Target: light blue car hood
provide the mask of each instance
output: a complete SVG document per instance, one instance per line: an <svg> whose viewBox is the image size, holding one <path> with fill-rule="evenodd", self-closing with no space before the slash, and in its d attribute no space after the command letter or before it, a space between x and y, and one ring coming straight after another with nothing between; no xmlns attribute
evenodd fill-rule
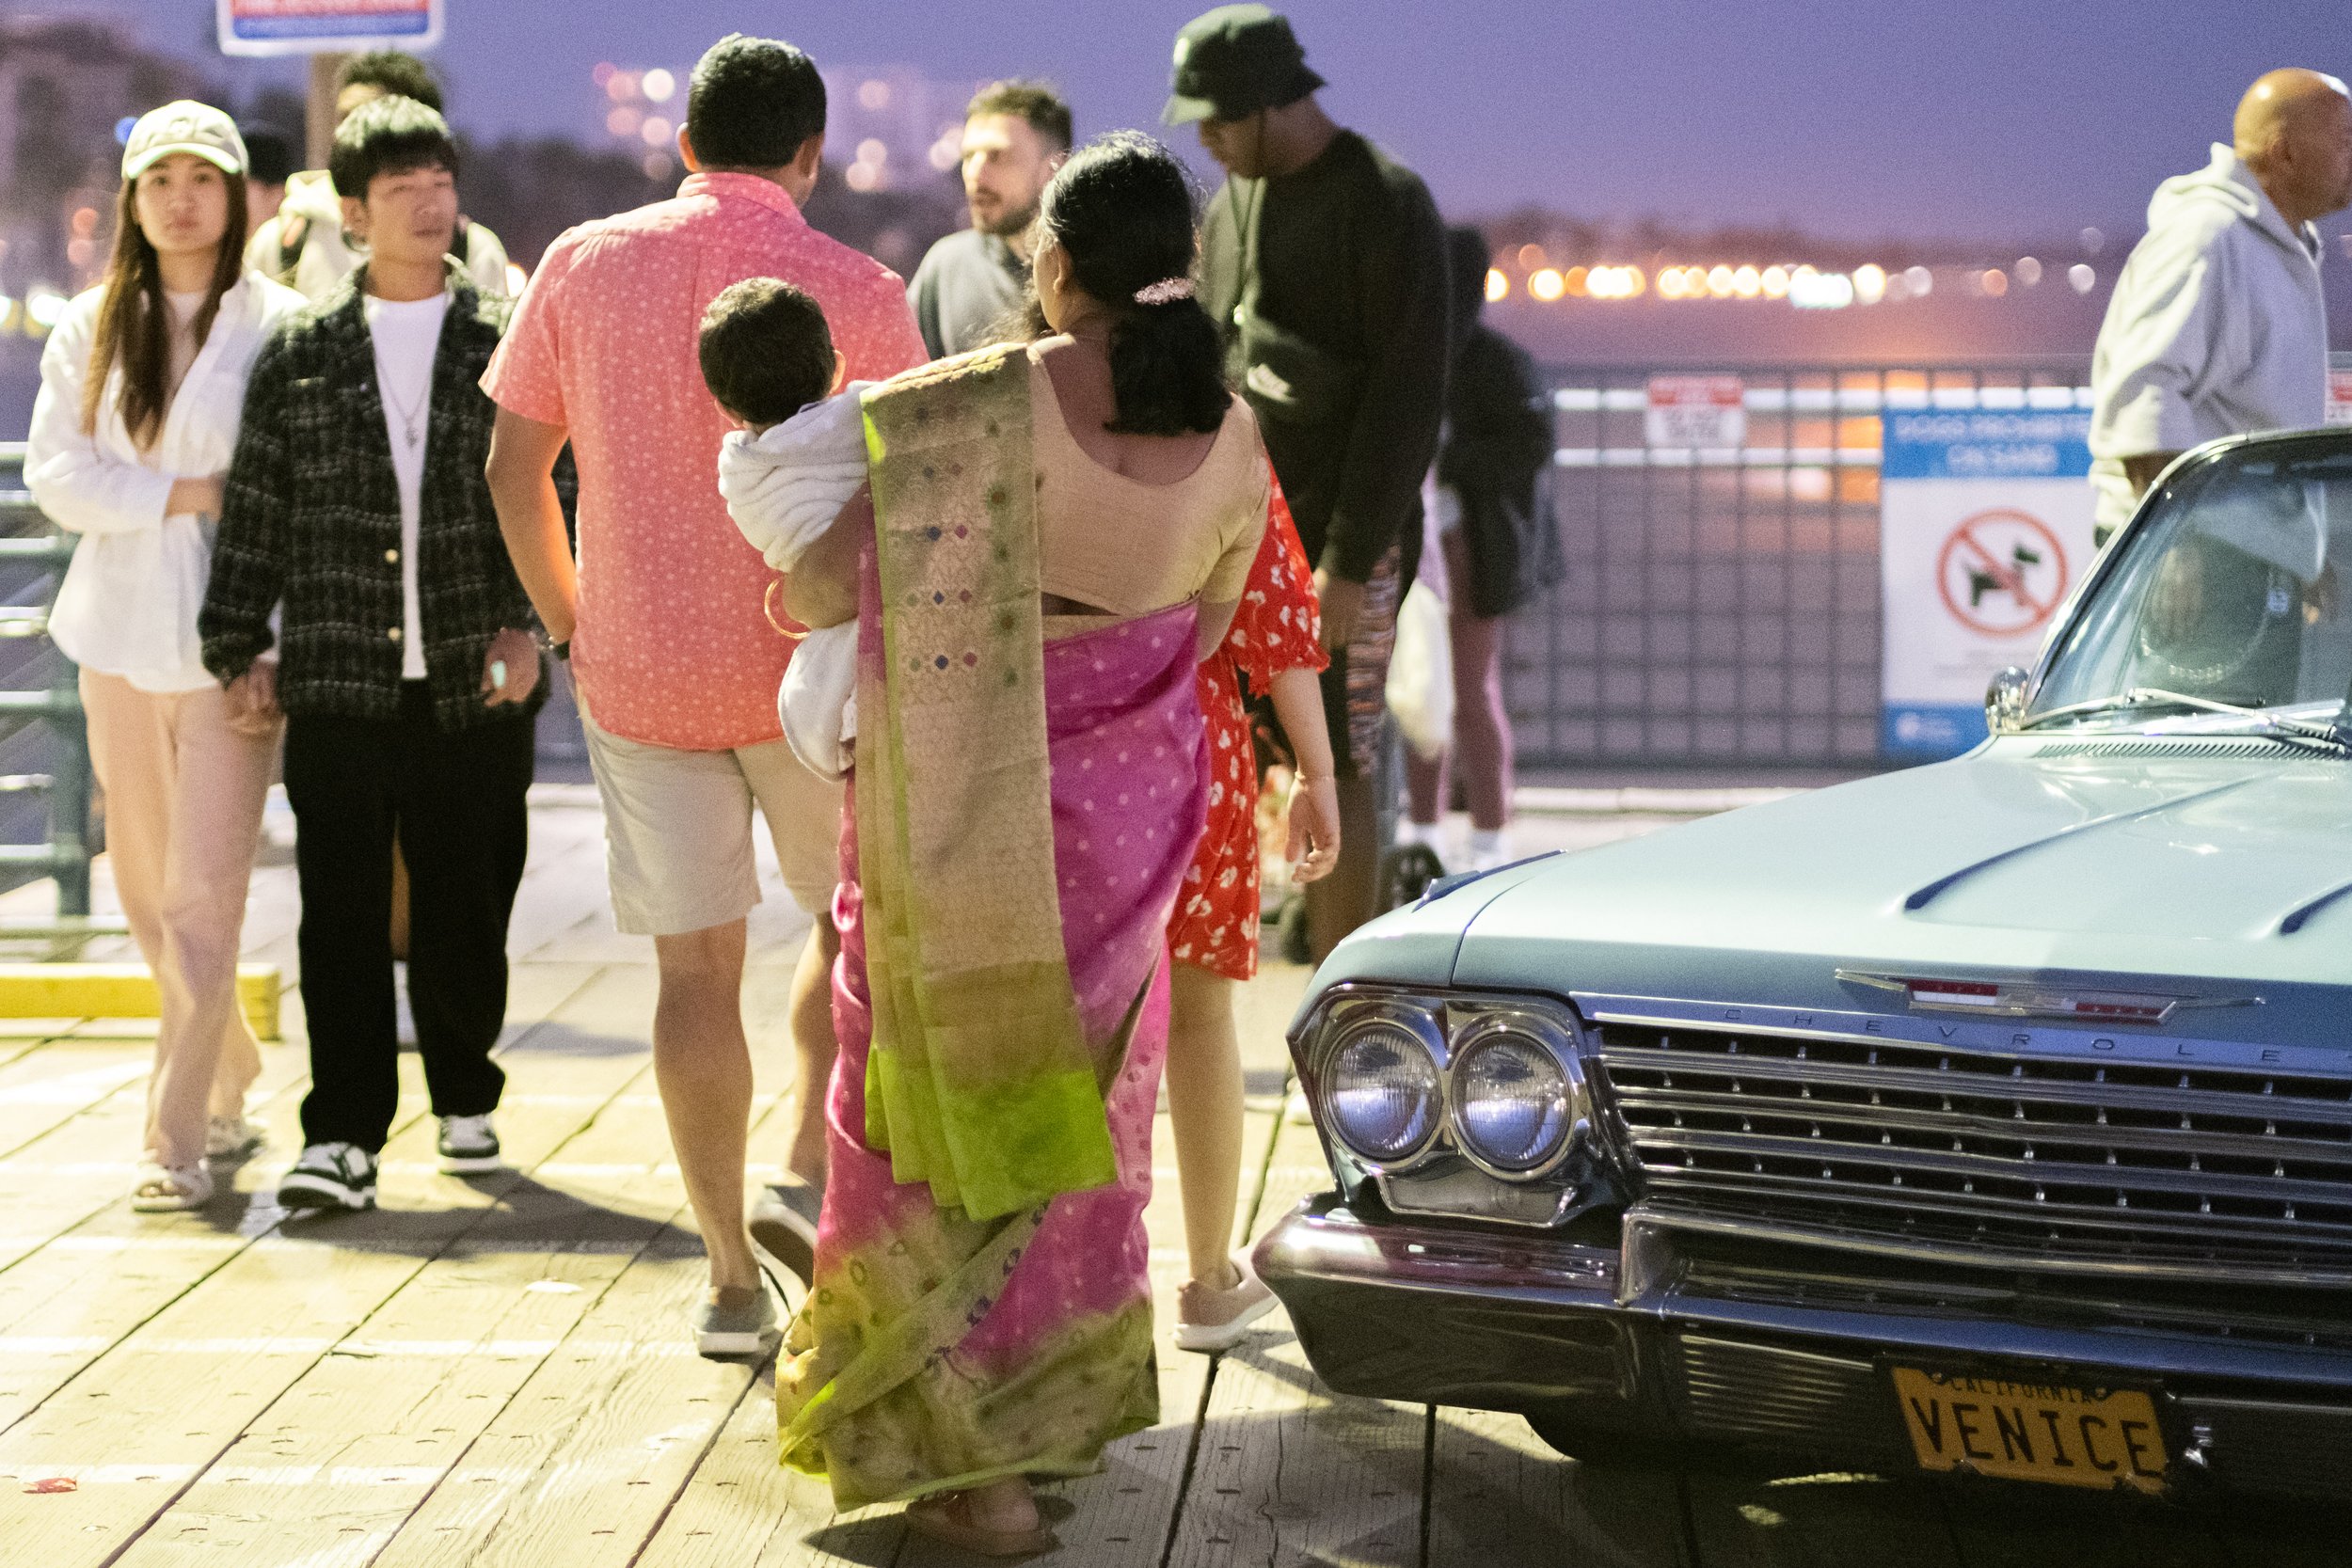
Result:
<svg viewBox="0 0 2352 1568"><path fill-rule="evenodd" d="M1792 798L1523 868L1470 906L1483 882L1400 917L1424 967L1435 943L1430 918L1452 903L1461 938L1448 979L1458 986L1902 1013L1904 997L1836 977L1839 967L1927 977L2060 980L2172 993L2261 995L2262 1005L2177 1012L2164 1036L2344 1047L2352 1069L2352 761L2254 740L2237 755L2170 755L2135 745L2105 756L2023 737L1998 741L1967 757ZM1317 982L1375 977L1386 920L1340 948Z"/></svg>

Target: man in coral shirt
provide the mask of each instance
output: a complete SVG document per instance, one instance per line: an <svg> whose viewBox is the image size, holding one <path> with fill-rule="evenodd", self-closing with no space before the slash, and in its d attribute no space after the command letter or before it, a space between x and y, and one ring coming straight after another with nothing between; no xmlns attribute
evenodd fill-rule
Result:
<svg viewBox="0 0 2352 1568"><path fill-rule="evenodd" d="M820 169L826 107L823 82L805 54L785 42L730 35L707 51L693 73L678 150L691 174L676 198L569 230L548 252L483 383L499 408L488 473L508 548L552 641L568 644L606 820L615 923L654 939L660 980L653 1049L675 1153L710 1256L712 1291L695 1324L705 1354L755 1354L773 1338L774 1317L744 1230L743 1174L753 1076L739 1011L746 914L757 899L751 816L765 816L792 896L820 922L795 978L790 1021L803 1061L802 1130L788 1161L804 1180L823 1180L822 1081L833 1056L826 919L836 873L840 792L802 768L782 740L775 695L791 647L764 611L773 575L731 522L716 485L717 454L729 424L709 397L697 366L697 329L707 304L728 285L753 276L781 277L818 300L852 378L881 380L927 358L900 281L884 266L811 230L799 212ZM576 563L549 474L567 437L580 470Z"/></svg>

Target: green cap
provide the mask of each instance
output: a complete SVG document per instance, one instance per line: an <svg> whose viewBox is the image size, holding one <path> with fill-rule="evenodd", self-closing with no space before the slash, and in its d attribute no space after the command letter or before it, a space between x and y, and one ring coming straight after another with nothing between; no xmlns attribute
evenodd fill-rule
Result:
<svg viewBox="0 0 2352 1568"><path fill-rule="evenodd" d="M1304 54L1287 19L1261 4L1236 4L1218 7L1184 26L1175 41L1170 97L1163 112L1164 122L1173 126L1207 119L1233 119L1293 103L1324 86L1325 80L1306 66Z"/></svg>

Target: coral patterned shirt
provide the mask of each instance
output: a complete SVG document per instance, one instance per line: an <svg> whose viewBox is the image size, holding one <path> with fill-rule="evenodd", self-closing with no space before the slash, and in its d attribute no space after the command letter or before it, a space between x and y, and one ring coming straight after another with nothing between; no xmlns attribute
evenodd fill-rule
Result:
<svg viewBox="0 0 2352 1568"><path fill-rule="evenodd" d="M580 599L571 666L596 724L627 739L686 750L722 750L780 738L776 693L791 645L770 626L763 606L773 575L730 519L716 484L718 451L730 426L708 394L698 366L698 329L707 303L731 283L770 275L801 286L820 305L851 379L883 380L928 358L899 278L879 262L813 230L781 186L756 176L723 172L688 177L675 198L574 228L554 242L518 303L512 325L482 384L494 402L523 418L568 429L579 468L578 548Z"/></svg>

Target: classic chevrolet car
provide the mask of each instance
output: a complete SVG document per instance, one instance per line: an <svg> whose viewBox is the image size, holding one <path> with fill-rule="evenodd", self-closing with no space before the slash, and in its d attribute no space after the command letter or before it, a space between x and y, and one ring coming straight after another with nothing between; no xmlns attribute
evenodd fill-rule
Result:
<svg viewBox="0 0 2352 1568"><path fill-rule="evenodd" d="M2037 670L2004 672L1988 697L1990 739L1963 757L1742 810L1634 841L1443 882L1341 946L1318 974L1291 1042L1337 1186L1281 1221L1256 1254L1319 1374L1344 1392L1522 1412L1554 1447L1588 1457L1695 1440L1856 1465L2169 1494L2207 1487L2352 1497L2352 587L2335 562L2352 547L2352 431L2219 442L2175 463L2056 622Z"/></svg>

